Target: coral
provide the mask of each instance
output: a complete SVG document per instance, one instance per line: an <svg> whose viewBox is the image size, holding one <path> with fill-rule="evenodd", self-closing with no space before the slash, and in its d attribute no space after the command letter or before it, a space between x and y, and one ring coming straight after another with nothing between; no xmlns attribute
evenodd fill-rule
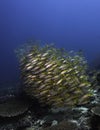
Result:
<svg viewBox="0 0 100 130"><path fill-rule="evenodd" d="M49 127L43 128L39 128L39 130L78 130L78 127L76 123L71 122L65 120L61 121L59 124ZM27 128L25 129L27 130L35 130L34 126L31 127Z"/></svg>
<svg viewBox="0 0 100 130"><path fill-rule="evenodd" d="M64 120L62 121L57 125L52 126L50 127L44 128L41 130L78 130L78 128L77 124L67 121Z"/></svg>
<svg viewBox="0 0 100 130"><path fill-rule="evenodd" d="M91 111L94 115L96 115L100 117L100 106L96 106L92 108Z"/></svg>
<svg viewBox="0 0 100 130"><path fill-rule="evenodd" d="M20 100L15 98L10 98L12 99L9 99L3 103L1 104L0 105L0 116L3 117L12 117L20 115L27 111L29 106L28 104Z"/></svg>
<svg viewBox="0 0 100 130"><path fill-rule="evenodd" d="M23 81L24 85L24 90L27 94L28 95L33 98L36 97L42 105L49 105L55 108L65 106L63 107L78 105L87 103L92 95L93 95L91 85L89 81L89 78L86 72L87 70L87 64L82 54L78 52L77 53L70 51L72 52L67 52L66 50L57 48L52 45L46 45L42 46L35 44L31 45L27 45L24 49L19 49L18 53L19 57L21 73L21 77Z"/></svg>

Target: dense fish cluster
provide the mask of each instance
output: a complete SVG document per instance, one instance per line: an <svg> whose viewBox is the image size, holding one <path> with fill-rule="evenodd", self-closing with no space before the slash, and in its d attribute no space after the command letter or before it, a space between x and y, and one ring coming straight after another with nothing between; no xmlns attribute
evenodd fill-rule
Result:
<svg viewBox="0 0 100 130"><path fill-rule="evenodd" d="M38 45L34 45L28 46L27 44L26 50L28 50L29 51L25 51L25 47L24 49L19 49L20 66L21 70L21 75L24 85L24 89L27 94L31 97L33 98L37 98L42 105L49 105L55 108L58 107L63 107L84 104L88 102L93 93L92 92L91 84L90 83L88 79L88 75L86 73L87 68L87 64L83 56L78 51L77 53L70 51L72 52L67 52L63 49L59 49L51 45L46 45L42 46ZM22 55L20 54L24 52Z"/></svg>

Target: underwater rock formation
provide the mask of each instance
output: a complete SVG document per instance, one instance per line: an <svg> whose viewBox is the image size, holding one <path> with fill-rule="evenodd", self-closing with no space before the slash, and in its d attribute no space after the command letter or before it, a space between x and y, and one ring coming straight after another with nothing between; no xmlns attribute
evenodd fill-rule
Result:
<svg viewBox="0 0 100 130"><path fill-rule="evenodd" d="M22 81L23 79L24 88L23 88L27 95L28 95L32 98L37 98L39 102L43 105L49 105L54 108L58 107L62 107L78 105L88 103L91 96L93 96L93 93L90 82L89 83L89 78L86 72L87 70L87 64L83 56L79 53L72 52L68 52L63 49L59 49L51 45L39 46L41 45L34 44L32 45L27 45L24 49L20 48L17 53L18 53L20 63L21 75Z"/></svg>

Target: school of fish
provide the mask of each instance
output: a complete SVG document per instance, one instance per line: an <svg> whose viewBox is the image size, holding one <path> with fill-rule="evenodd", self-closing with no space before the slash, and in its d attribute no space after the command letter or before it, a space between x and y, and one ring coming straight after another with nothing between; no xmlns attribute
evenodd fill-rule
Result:
<svg viewBox="0 0 100 130"><path fill-rule="evenodd" d="M21 57L20 56L20 61L21 77L23 81L24 86L24 90L28 96L29 95L32 98L36 97L41 104L42 105L49 105L54 108L60 107L64 107L77 105L84 104L88 103L90 99L93 94L92 91L91 84L89 81L89 77L87 74L87 63L85 59L81 54L73 52L74 51L68 52L63 49L59 49L51 45L47 45L43 46L32 45L30 51Z"/></svg>

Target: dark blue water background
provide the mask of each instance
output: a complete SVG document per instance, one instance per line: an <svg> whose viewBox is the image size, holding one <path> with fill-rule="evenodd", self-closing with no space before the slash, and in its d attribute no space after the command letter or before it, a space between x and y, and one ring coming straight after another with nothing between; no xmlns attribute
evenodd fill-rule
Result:
<svg viewBox="0 0 100 130"><path fill-rule="evenodd" d="M41 40L45 42L53 42L55 43L57 47L62 47L67 49L68 50L73 50L77 51L81 49L83 50L86 57L86 58L90 64L93 60L98 59L97 62L100 63L100 8L100 0L0 0L0 82L1 84L7 82L16 82L19 78L18 62L15 55L14 51L19 45L23 44L26 40L34 38L37 40Z"/></svg>

